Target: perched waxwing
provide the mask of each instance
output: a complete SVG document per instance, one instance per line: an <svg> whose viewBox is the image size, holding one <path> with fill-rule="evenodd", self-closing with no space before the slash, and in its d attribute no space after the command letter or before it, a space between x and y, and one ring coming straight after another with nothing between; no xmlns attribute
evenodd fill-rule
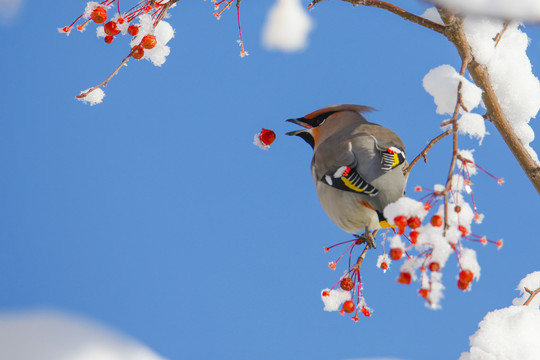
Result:
<svg viewBox="0 0 540 360"><path fill-rule="evenodd" d="M306 128L286 134L295 135L305 140L314 150L311 169L319 199L323 208L332 221L342 229L350 233L365 232L389 226L383 215L384 207L403 196L407 178L402 171L407 165L404 145L401 139L392 131L382 126L366 121L362 114L374 110L367 106L345 104L325 107L300 118L286 120Z"/></svg>

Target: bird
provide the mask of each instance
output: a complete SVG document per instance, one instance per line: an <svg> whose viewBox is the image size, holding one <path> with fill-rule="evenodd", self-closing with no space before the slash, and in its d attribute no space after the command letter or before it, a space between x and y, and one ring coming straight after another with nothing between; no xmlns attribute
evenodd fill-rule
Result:
<svg viewBox="0 0 540 360"><path fill-rule="evenodd" d="M384 217L383 211L386 206L403 196L408 176L403 171L408 165L405 154L405 147L403 142L395 132L378 124L368 122L362 114L376 110L368 106L348 104L341 104L324 107L299 118L285 120L304 127L303 129L289 132L285 135L297 136L306 141L313 149L313 156L311 164L311 172L314 180L318 197L325 212L335 224L346 232L354 234L362 232L367 243L374 247L373 235L381 228L392 227Z"/></svg>

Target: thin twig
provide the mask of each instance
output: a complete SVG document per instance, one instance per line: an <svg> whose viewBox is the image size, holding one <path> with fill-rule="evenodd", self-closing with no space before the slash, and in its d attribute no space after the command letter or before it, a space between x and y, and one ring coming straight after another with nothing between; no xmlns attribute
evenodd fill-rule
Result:
<svg viewBox="0 0 540 360"><path fill-rule="evenodd" d="M366 252L370 247L369 243L368 243L361 254L358 258L356 264L352 266L351 270L355 270L359 271L363 261L364 261Z"/></svg>
<svg viewBox="0 0 540 360"><path fill-rule="evenodd" d="M525 291L529 293L530 296L529 297L523 305L528 306L532 301L535 296L540 293L540 288L537 289L533 291L525 287Z"/></svg>
<svg viewBox="0 0 540 360"><path fill-rule="evenodd" d="M451 190L452 180L457 157L459 149L458 148L458 126L457 117L458 117L460 108L465 108L463 104L463 100L461 90L463 82L464 81L460 80L457 91L457 99L456 104L453 115L451 120L453 135L453 146L452 157L447 179L447 180L443 194L444 194L444 232L446 236L446 231L449 227L448 204L449 193ZM459 74L463 77L468 65L473 57L467 56L462 61L462 66Z"/></svg>
<svg viewBox="0 0 540 360"><path fill-rule="evenodd" d="M78 98L83 98L98 88L99 88L106 85L119 71L129 60L133 53L137 50L138 46L132 49L129 54L125 57L121 63L109 77L107 77L104 81L97 85L83 92L76 96Z"/></svg>
<svg viewBox="0 0 540 360"><path fill-rule="evenodd" d="M375 0L341 0L350 3L355 6L359 5L371 7L375 7L383 9L391 12L403 18L404 19L420 25L435 31L439 33L444 34L445 30L445 26L432 21L417 15L411 13L395 5L385 1ZM308 7L310 9L315 5L324 0L313 0Z"/></svg>
<svg viewBox="0 0 540 360"><path fill-rule="evenodd" d="M427 162L427 156L426 156L429 150L439 141L445 137L453 132L453 129L450 129L445 132L440 134L429 142L427 146L419 153L409 165L408 167L403 170L403 174L407 175L415 164L422 158Z"/></svg>
<svg viewBox="0 0 540 360"><path fill-rule="evenodd" d="M493 39L493 41L495 41L494 47L497 47L504 33L507 29L510 23L509 21L505 21L503 28Z"/></svg>

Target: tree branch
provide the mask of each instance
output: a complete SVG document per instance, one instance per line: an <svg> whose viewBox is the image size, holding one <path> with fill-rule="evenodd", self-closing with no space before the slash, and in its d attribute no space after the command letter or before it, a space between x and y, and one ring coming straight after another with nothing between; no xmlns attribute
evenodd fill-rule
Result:
<svg viewBox="0 0 540 360"><path fill-rule="evenodd" d="M432 147L439 141L445 137L453 132L453 129L450 129L445 132L440 134L429 142L427 146L419 153L409 165L408 167L403 170L403 174L407 175L415 164L422 158L427 159L426 155L431 148Z"/></svg>
<svg viewBox="0 0 540 360"><path fill-rule="evenodd" d="M540 288L536 289L537 290L532 291L525 287L525 291L529 293L530 296L523 305L528 306L536 295L540 293Z"/></svg>
<svg viewBox="0 0 540 360"><path fill-rule="evenodd" d="M364 6L380 8L391 12L403 18L404 19L425 27L435 31L439 33L444 34L445 30L445 26L432 21L417 15L411 13L390 3L385 1L375 0L341 0L350 3L355 6L361 5ZM313 0L308 7L310 9L315 5L324 0Z"/></svg>
<svg viewBox="0 0 540 360"><path fill-rule="evenodd" d="M484 91L482 96L487 109L487 118L492 121L533 185L540 195L540 167L532 157L516 134L503 111L494 90L486 68L473 59L468 66L469 71L476 84ZM471 56L472 51L462 27L462 20L449 11L444 9L438 9L441 16L446 25L445 35L456 47L462 59Z"/></svg>

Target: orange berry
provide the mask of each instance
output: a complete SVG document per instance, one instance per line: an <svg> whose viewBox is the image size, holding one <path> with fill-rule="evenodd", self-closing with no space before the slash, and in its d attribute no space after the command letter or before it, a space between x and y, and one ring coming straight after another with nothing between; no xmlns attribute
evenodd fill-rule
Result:
<svg viewBox="0 0 540 360"><path fill-rule="evenodd" d="M355 305L353 301L352 300L349 300L345 301L342 308L344 312L350 313L354 311L355 309Z"/></svg>
<svg viewBox="0 0 540 360"><path fill-rule="evenodd" d="M330 292L328 291L323 291L322 294L323 298L324 297L330 296Z"/></svg>
<svg viewBox="0 0 540 360"><path fill-rule="evenodd" d="M128 28L128 33L133 36L135 36L137 35L139 31L139 27L135 25L130 25Z"/></svg>
<svg viewBox="0 0 540 360"><path fill-rule="evenodd" d="M408 225L411 229L415 229L421 226L421 221L418 217L414 216L408 219Z"/></svg>
<svg viewBox="0 0 540 360"><path fill-rule="evenodd" d="M461 207L457 205L454 207L454 211L457 213L460 213L461 211Z"/></svg>
<svg viewBox="0 0 540 360"><path fill-rule="evenodd" d="M381 269L386 270L388 269L388 264L386 262L382 262L380 266Z"/></svg>
<svg viewBox="0 0 540 360"><path fill-rule="evenodd" d="M464 237L468 234L468 231L464 226L460 225L459 224L458 229L461 233L463 238Z"/></svg>
<svg viewBox="0 0 540 360"><path fill-rule="evenodd" d="M106 9L102 7L98 6L96 7L95 7L91 14L91 16L92 20L96 23L103 23L107 18L107 16Z"/></svg>
<svg viewBox="0 0 540 360"><path fill-rule="evenodd" d="M429 267L430 271L435 272L439 271L440 269L440 264L437 262L431 262L429 265Z"/></svg>
<svg viewBox="0 0 540 360"><path fill-rule="evenodd" d="M403 249L399 248L392 248L390 251L390 258L393 260L400 260L403 255Z"/></svg>
<svg viewBox="0 0 540 360"><path fill-rule="evenodd" d="M418 291L420 292L419 293L423 298L427 298L429 291L428 289L422 289Z"/></svg>
<svg viewBox="0 0 540 360"><path fill-rule="evenodd" d="M412 279L412 277L410 273L408 272L401 272L399 277L397 281L400 283L405 284L410 284Z"/></svg>
<svg viewBox="0 0 540 360"><path fill-rule="evenodd" d="M263 144L268 146L269 145L274 141L276 137L275 133L271 130L268 130L263 128L260 133L259 138L260 140Z"/></svg>
<svg viewBox="0 0 540 360"><path fill-rule="evenodd" d="M341 288L346 291L348 291L352 290L354 286L354 282L351 278L347 277L348 278L343 278L340 283Z"/></svg>
<svg viewBox="0 0 540 360"><path fill-rule="evenodd" d="M394 222L398 227L403 228L407 226L407 217L400 215L401 216L397 216L394 218Z"/></svg>
<svg viewBox="0 0 540 360"><path fill-rule="evenodd" d="M157 43L157 42L154 36L152 35L147 35L145 36L144 36L141 42L142 47L146 49L150 49L154 48Z"/></svg>
<svg viewBox="0 0 540 360"><path fill-rule="evenodd" d="M474 279L474 275L471 271L467 270L462 270L459 275L459 279L464 282L469 283Z"/></svg>
<svg viewBox="0 0 540 360"><path fill-rule="evenodd" d="M361 309L361 313L362 312L364 316L368 317L372 316L371 315L368 309L364 307L362 307Z"/></svg>
<svg viewBox="0 0 540 360"><path fill-rule="evenodd" d="M104 28L105 33L106 33L111 36L113 36L117 35L121 32L118 28L116 22L112 21L108 21L110 22L105 23Z"/></svg>
<svg viewBox="0 0 540 360"><path fill-rule="evenodd" d="M424 205L424 209L428 211L431 209L431 205L429 203L425 203Z"/></svg>
<svg viewBox="0 0 540 360"><path fill-rule="evenodd" d="M443 220L441 216L439 215L434 215L431 219L431 224L435 227L439 227L443 225Z"/></svg>
<svg viewBox="0 0 540 360"><path fill-rule="evenodd" d="M460 279L457 284L458 288L462 290L466 290L469 286L470 282L465 282Z"/></svg>
<svg viewBox="0 0 540 360"><path fill-rule="evenodd" d="M410 235L410 239L412 244L416 244L418 240L418 238L419 232L414 230L412 231L411 231Z"/></svg>
<svg viewBox="0 0 540 360"><path fill-rule="evenodd" d="M132 54L132 57L136 59L141 59L144 55L144 50L143 48L139 46L136 46L132 48L132 52L135 48L135 50Z"/></svg>

